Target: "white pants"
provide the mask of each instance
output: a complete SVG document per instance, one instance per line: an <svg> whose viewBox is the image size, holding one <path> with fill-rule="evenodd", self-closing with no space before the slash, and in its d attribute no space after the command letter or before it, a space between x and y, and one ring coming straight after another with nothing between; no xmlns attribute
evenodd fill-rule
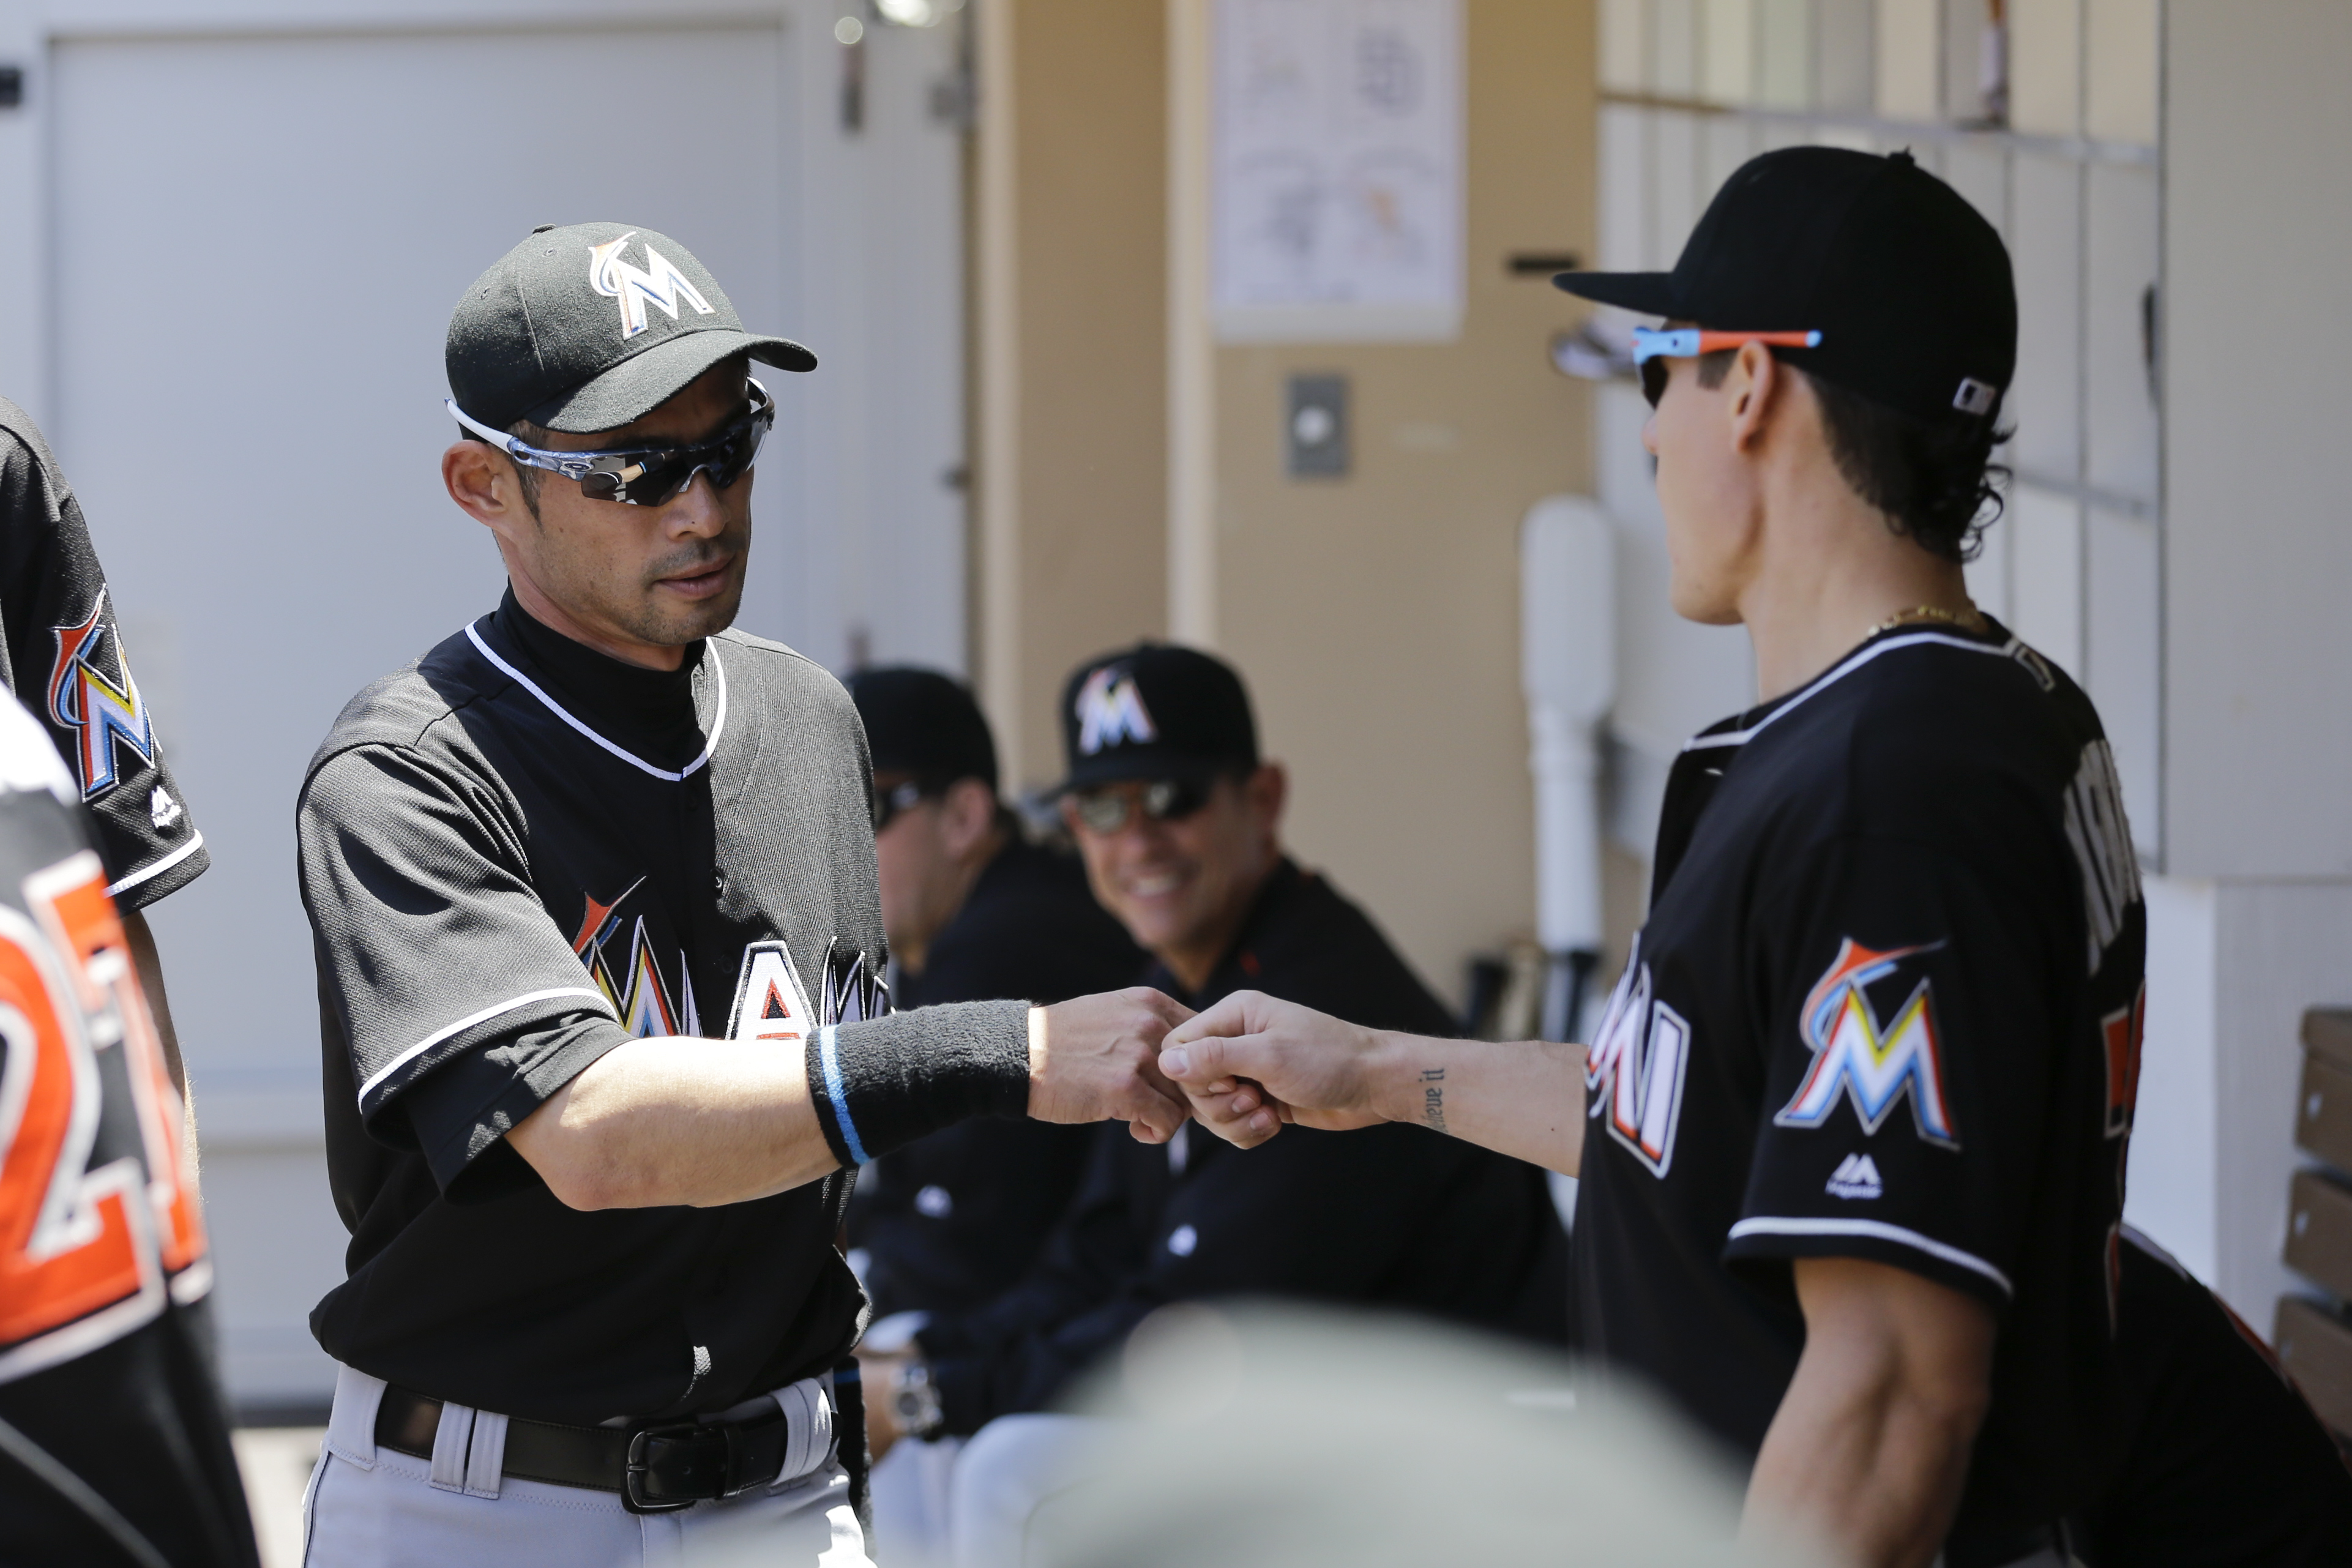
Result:
<svg viewBox="0 0 2352 1568"><path fill-rule="evenodd" d="M1038 1518L1103 1472L1112 1445L1104 1441L1109 1423L1099 1417L1032 1414L999 1417L967 1441L954 1468L950 1507L953 1568L1028 1568Z"/></svg>
<svg viewBox="0 0 2352 1568"><path fill-rule="evenodd" d="M950 1504L952 1475L965 1439L951 1436L928 1442L909 1438L898 1441L874 1468L869 1483L874 1537L869 1552L883 1568L946 1568L950 1561Z"/></svg>
<svg viewBox="0 0 2352 1568"><path fill-rule="evenodd" d="M494 1465L468 1464L468 1453L485 1447L476 1433L496 1432L490 1452L502 1445L503 1417L446 1405L433 1460L377 1447L373 1433L383 1384L341 1367L326 1440L305 1498L305 1568L527 1568L544 1563L573 1568L872 1568L848 1495L848 1477L835 1461L820 1457L807 1471L763 1490L667 1513L631 1515L615 1494L501 1476Z"/></svg>

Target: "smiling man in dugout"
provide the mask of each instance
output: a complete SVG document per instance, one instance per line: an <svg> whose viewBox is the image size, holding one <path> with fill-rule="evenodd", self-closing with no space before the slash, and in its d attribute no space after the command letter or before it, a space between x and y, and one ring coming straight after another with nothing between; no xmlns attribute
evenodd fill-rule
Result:
<svg viewBox="0 0 2352 1568"><path fill-rule="evenodd" d="M1408 1310L1559 1340L1565 1330L1564 1242L1541 1173L1517 1161L1399 1128L1352 1137L1308 1133L1248 1154L1182 1131L1166 1148L1128 1148L1098 1135L1076 1200L1027 1278L989 1304L967 1312L935 1314L903 1354L875 1363L868 1383L903 1394L874 1400L877 1447L902 1435L971 1434L996 1416L1043 1410L1076 1373L1117 1348L1142 1318L1168 1301L1244 1295L1291 1296ZM1260 756L1254 717L1239 676L1221 660L1187 647L1148 644L1088 661L1068 681L1061 709L1068 769L1062 806L1097 897L1156 962L1144 981L1194 1007L1246 986L1293 998L1373 1026L1450 1033L1454 1022L1360 909L1281 849L1286 773ZM1018 1517L1022 1498L1066 1479L1071 1445L1051 1438L1008 1459L1013 1433L1036 1433L1048 1418L1031 1417L967 1448L955 1488L960 1500L985 1479L992 1517ZM958 1501L959 1552L968 1512Z"/></svg>

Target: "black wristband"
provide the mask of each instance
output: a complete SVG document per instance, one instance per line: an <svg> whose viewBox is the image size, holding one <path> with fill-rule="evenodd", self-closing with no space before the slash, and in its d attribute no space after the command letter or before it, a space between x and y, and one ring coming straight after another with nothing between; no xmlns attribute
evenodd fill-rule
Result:
<svg viewBox="0 0 2352 1568"><path fill-rule="evenodd" d="M812 1098L828 1145L845 1166L858 1166L937 1130L980 1115L1026 1116L1029 1088L1028 1007L1025 1001L941 1005L814 1031L807 1040L806 1071Z"/></svg>

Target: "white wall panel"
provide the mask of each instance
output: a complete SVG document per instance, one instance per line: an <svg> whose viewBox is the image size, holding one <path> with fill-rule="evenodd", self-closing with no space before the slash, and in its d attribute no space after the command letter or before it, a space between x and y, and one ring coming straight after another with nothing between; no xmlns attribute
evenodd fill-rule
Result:
<svg viewBox="0 0 2352 1568"><path fill-rule="evenodd" d="M2080 461L2081 176L2078 163L2054 157L2020 153L2013 159L2009 241L2019 298L2020 331L2018 371L2005 414L2016 425L2015 462L2030 472L2072 481Z"/></svg>
<svg viewBox="0 0 2352 1568"><path fill-rule="evenodd" d="M2136 517L2094 507L2086 510L2084 658L2088 692L2097 708L2114 752L2135 838L2144 854L2156 855L2160 843L2160 542L2155 524Z"/></svg>
<svg viewBox="0 0 2352 1568"><path fill-rule="evenodd" d="M2011 529L2010 553L2011 626L2021 637L2079 679L2084 670L2083 580L2084 557L2081 506L2072 499L2021 483L2011 492L2009 517L2000 526Z"/></svg>
<svg viewBox="0 0 2352 1568"><path fill-rule="evenodd" d="M2086 479L2092 485L2152 503L2157 500L2159 437L2157 403L2149 369L2147 325L2143 313L2151 304L2158 269L2158 184L2154 168L2095 163L2087 169L2083 316Z"/></svg>
<svg viewBox="0 0 2352 1568"><path fill-rule="evenodd" d="M1649 0L1649 90L1664 97L1689 99L1697 95L1701 26L1699 0Z"/></svg>
<svg viewBox="0 0 2352 1568"><path fill-rule="evenodd" d="M2352 876L2352 618L2343 609L2352 574L2352 446L2344 436L2344 368L2352 363L2352 315L2306 305L2336 297L2352 241L2352 95L2342 89L2352 62L2352 5L2242 0L2225 6L2173 5L2168 18L2164 296L2168 748L2168 868L2178 874L2304 878ZM2258 324L2289 316L2297 326L2254 340Z"/></svg>

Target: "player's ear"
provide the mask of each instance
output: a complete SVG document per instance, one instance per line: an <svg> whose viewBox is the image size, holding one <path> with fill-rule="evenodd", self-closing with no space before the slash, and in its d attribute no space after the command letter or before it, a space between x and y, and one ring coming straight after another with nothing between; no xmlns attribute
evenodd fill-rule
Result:
<svg viewBox="0 0 2352 1568"><path fill-rule="evenodd" d="M1731 422L1731 435L1734 449L1743 453L1751 451L1763 435L1774 405L1787 395L1788 373L1764 344L1749 342L1739 348L1727 379L1727 411Z"/></svg>
<svg viewBox="0 0 2352 1568"><path fill-rule="evenodd" d="M458 440L445 450L441 466L445 487L453 501L469 515L495 530L511 521L511 515L521 509L521 496L510 461L480 441Z"/></svg>
<svg viewBox="0 0 2352 1568"><path fill-rule="evenodd" d="M1272 833L1279 824L1286 802L1287 787L1286 771L1280 763L1267 762L1260 764L1243 783L1244 798L1266 832Z"/></svg>
<svg viewBox="0 0 2352 1568"><path fill-rule="evenodd" d="M997 803L993 790L981 778L968 777L950 785L942 803L947 817L950 851L961 856L983 837L994 819Z"/></svg>

